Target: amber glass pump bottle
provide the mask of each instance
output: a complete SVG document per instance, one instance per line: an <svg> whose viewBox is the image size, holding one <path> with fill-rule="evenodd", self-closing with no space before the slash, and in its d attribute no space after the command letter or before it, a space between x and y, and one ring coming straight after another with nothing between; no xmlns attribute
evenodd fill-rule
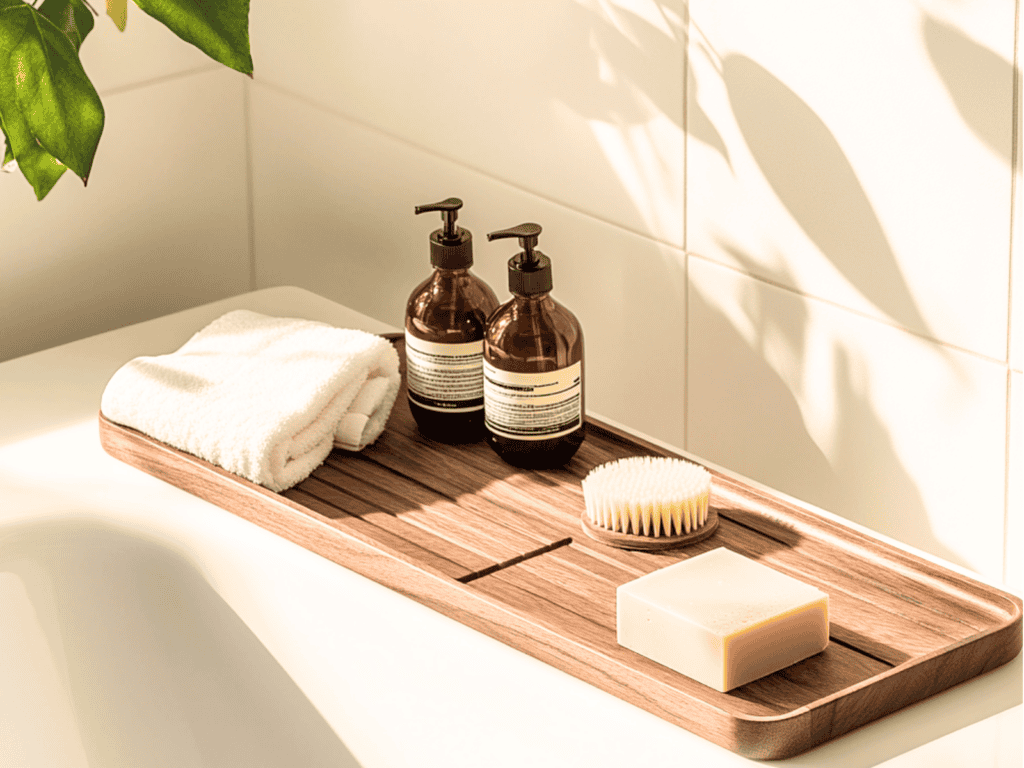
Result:
<svg viewBox="0 0 1024 768"><path fill-rule="evenodd" d="M463 201L453 197L437 203L416 206L415 213L441 212L444 226L430 234L430 256L433 273L414 289L407 302L405 320L406 377L410 409L420 432L431 439L448 443L474 442L484 437L482 352L486 320L499 304L495 293L468 269L473 264L471 232L454 224Z"/></svg>
<svg viewBox="0 0 1024 768"><path fill-rule="evenodd" d="M550 259L536 248L541 227L533 223L526 223L510 229L489 233L488 240L517 237L523 250L508 261L508 281L513 298L498 308L488 321L484 344L484 390L486 441L503 459L514 466L528 468L550 468L565 465L577 451L585 436L584 407L584 349L582 329L574 315L550 296L553 285Z"/></svg>

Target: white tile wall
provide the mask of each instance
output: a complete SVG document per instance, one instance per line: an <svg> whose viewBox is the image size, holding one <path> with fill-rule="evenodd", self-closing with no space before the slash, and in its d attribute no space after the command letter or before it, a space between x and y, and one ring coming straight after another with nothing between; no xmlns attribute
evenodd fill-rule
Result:
<svg viewBox="0 0 1024 768"><path fill-rule="evenodd" d="M407 292L426 269L425 234L433 227L409 215L412 204L457 193L466 200L464 222L477 233L478 271L503 293L504 274L481 237L488 229L532 219L546 226L544 244L556 260L556 294L581 317L587 337L592 409L997 579L1003 576L1007 412L1014 12L1009 4L865 3L850 8L799 1L768 6L747 0L658 2L447 2L306 3L320 23L313 29L289 6L255 7L252 27L258 75L253 93L256 247L260 285L294 281L396 324ZM705 259L692 258L690 282L675 246L684 243ZM967 531L959 520L966 507L977 517Z"/></svg>
<svg viewBox="0 0 1024 768"><path fill-rule="evenodd" d="M455 161L569 207L678 246L682 244L684 3L680 0L505 0L499 2L382 0L373 3L304 1L252 5L253 52L260 81L277 85Z"/></svg>
<svg viewBox="0 0 1024 768"><path fill-rule="evenodd" d="M1024 259L1021 254L1024 250L1024 154L1020 146L1020 132L1024 122L1024 79L1020 72L1019 40L1024 29L1024 22L1018 8L1017 28L1018 46L1014 62L1017 74L1017 105L1015 139L1015 188L1013 214L1011 253L1011 273L1012 277L1008 358L1011 370L1009 377L1009 390L1007 466L1007 515L1005 533L1004 582L1019 595L1024 594L1024 376L1021 371L1024 364Z"/></svg>
<svg viewBox="0 0 1024 768"><path fill-rule="evenodd" d="M705 256L933 338L1003 361L1006 347L1013 101L1014 4L917 3L882 0L840 5L802 0L766 4L753 0L691 0L691 24L687 198L688 248Z"/></svg>
<svg viewBox="0 0 1024 768"><path fill-rule="evenodd" d="M297 284L400 327L409 293L430 273L428 235L441 224L436 214L414 215L413 205L459 195L465 202L458 223L474 232L474 271L489 283L502 301L508 299L506 262L519 248L506 242L487 243L486 232L533 220L544 228L539 247L553 259L554 297L576 314L584 328L587 408L680 444L683 440L683 330L685 326L685 265L683 252L569 209L325 111L293 96L256 84L252 95L257 271L259 285Z"/></svg>
<svg viewBox="0 0 1024 768"><path fill-rule="evenodd" d="M900 330L753 279L734 270L696 257L690 259L690 345L688 357L688 449L801 499L997 579L1001 580L1006 412L1006 367L937 345Z"/></svg>
<svg viewBox="0 0 1024 768"><path fill-rule="evenodd" d="M67 172L41 203L21 174L0 174L0 208L3 212L3 250L0 259L0 359L5 359L247 290L249 286L248 212L246 198L242 74L216 70L104 96L106 120L88 187Z"/></svg>
<svg viewBox="0 0 1024 768"><path fill-rule="evenodd" d="M1024 79L1020 73L1020 60L1019 41L1024 30L1024 20L1018 11L1017 27L1018 45L1015 60L1017 75L1017 104L1015 142L1015 187L1012 228L1011 257L1011 297L1008 359L1010 363L1007 456L1007 515L1005 533L1004 583L1019 595L1024 595L1024 376L1021 371L1024 364L1024 259L1021 255L1024 250L1024 154L1020 146L1020 131L1024 121Z"/></svg>
<svg viewBox="0 0 1024 768"><path fill-rule="evenodd" d="M428 270L426 238L436 222L412 215L412 205L455 194L466 200L462 222L476 233L477 271L505 297L504 262L515 247L484 241L487 230L530 220L543 224L542 246L555 260L556 296L579 316L587 339L589 408L1020 589L1022 275L1021 153L1017 151L1017 193L1011 205L1015 135L1023 116L1013 114L1014 3L867 0L856 4L738 0L380 0L300 0L251 6L251 35L257 79L251 84L211 63L133 7L124 36L101 16L82 57L105 99L109 124L87 192L67 178L39 205L23 180L0 176L5 245L0 264L0 359L249 288L246 159L251 159L256 278L259 286L296 283L397 325L409 290Z"/></svg>
<svg viewBox="0 0 1024 768"><path fill-rule="evenodd" d="M1019 49L1014 61L1017 74L1016 90L1017 102L1015 141L1014 198L1012 221L1011 262L1011 292L1009 342L1008 356L1011 369L1020 372L1024 369L1024 259L1021 254L1024 250L1024 154L1020 145L1020 130L1024 123L1024 78L1020 74ZM1018 12L1017 29L1018 41L1024 29L1024 18Z"/></svg>
<svg viewBox="0 0 1024 768"><path fill-rule="evenodd" d="M185 43L164 26L130 3L125 31L121 33L104 11L101 3L93 6L101 13L95 20L95 25L83 43L79 56L84 68L101 97L109 92L152 80L201 69L215 69L221 67L195 47Z"/></svg>

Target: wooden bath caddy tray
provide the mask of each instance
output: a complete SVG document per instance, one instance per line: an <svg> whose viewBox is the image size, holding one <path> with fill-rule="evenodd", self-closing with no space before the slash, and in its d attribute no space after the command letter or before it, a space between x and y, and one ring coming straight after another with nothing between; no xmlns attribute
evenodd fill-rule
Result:
<svg viewBox="0 0 1024 768"><path fill-rule="evenodd" d="M503 463L484 443L447 447L419 436L402 390L384 434L360 454L336 451L306 481L280 495L99 416L101 441L107 453L190 492L467 625L735 752L761 760L792 756L1012 660L1021 649L1021 599L945 569L713 471L712 505L721 522L712 536L683 550L655 552L624 551L595 542L580 529L583 500L580 481L598 463L630 455L667 455L663 450L588 419L586 442L564 470L522 471ZM616 644L615 587L649 572L723 545L825 591L830 596L831 642L825 651L786 669L723 694Z"/></svg>

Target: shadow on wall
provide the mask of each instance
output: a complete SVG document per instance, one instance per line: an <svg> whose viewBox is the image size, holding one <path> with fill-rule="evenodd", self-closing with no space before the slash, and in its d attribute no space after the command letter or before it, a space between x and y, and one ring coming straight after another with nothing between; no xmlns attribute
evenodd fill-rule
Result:
<svg viewBox="0 0 1024 768"><path fill-rule="evenodd" d="M567 51L564 60L572 65L553 73L552 91L558 101L586 122L611 171L642 220L649 236L671 243L683 243L683 94L674 78L665 76L664 65L684 49L685 21L666 3L640 3L630 8L603 2L598 9L585 10L582 4L572 9L581 18L572 27L580 32L574 41L566 41ZM580 66L589 67L589 76L580 76ZM593 182L604 178L595 172Z"/></svg>
<svg viewBox="0 0 1024 768"><path fill-rule="evenodd" d="M688 99L687 130L688 135L707 145L720 154L725 161L731 172L735 173L728 150L724 140L711 119L703 109L697 98L698 84L692 67L686 66L687 83L686 88L690 95Z"/></svg>
<svg viewBox="0 0 1024 768"><path fill-rule="evenodd" d="M749 149L776 195L813 243L861 294L902 327L933 336L904 279L895 255L874 210L847 157L826 125L800 97L759 64L742 55L727 55L722 62L722 74L735 118Z"/></svg>
<svg viewBox="0 0 1024 768"><path fill-rule="evenodd" d="M799 381L787 381L771 364L772 359L790 362L779 366L801 373L807 359L806 338L809 319L801 301L786 303L793 309L785 314L770 314L756 293L767 288L755 287L744 297L743 308L756 335L746 340L733 322L695 289L690 291L691 317L711 318L690 335L692 353L702 360L714 359L723 371L743 371L743 377L725 381L712 373L703 379L691 368L690 450L724 466L783 490L831 512L965 567L972 567L934 535L923 499L896 452L885 424L872 406L869 394L856 386L849 351L835 345L832 351L833 424L827 456L808 428L800 400L807 400ZM748 268L754 268L754 261L734 248L729 252ZM714 424L701 424L700 414L706 410L717 414ZM749 419L750 412L758 413L761 418Z"/></svg>
<svg viewBox="0 0 1024 768"><path fill-rule="evenodd" d="M805 392L799 373L808 365L806 342L810 322L803 307L784 318L766 314L755 299L744 310L757 338L745 339L732 320L691 290L689 317L714 317L714 327L692 327L689 334L691 346L709 344L701 359L721 361L723 369L745 372L744 380L715 381L704 393L715 423L701 424L701 408L688 410L686 448L883 533L967 567L965 561L934 536L922 496L898 457L887 426L870 402L870 393L856 384L850 351L832 342L830 395L834 404L827 416L807 417L807 402L819 393ZM827 126L797 94L756 62L740 54L721 59L721 72L735 118L749 150L780 201L811 240L855 288L897 324L927 335L932 335L906 281L880 221L848 158ZM592 125L616 130L617 141L601 140L611 167L641 215L651 221L650 201L672 186L668 166L646 163L639 139L649 127L652 114L681 115L675 95L662 92L664 82L645 72L654 52L685 39L686 18L679 27L661 25L619 8L602 7L589 17L590 61L600 74L601 88L591 94L567 89L562 100ZM689 135L715 149L732 169L729 147L712 120L693 97L699 84L686 66ZM764 267L742 253L732 253L748 274L764 273ZM689 390L699 392L698 372L690 368ZM792 275L769 276L782 285L796 285ZM831 421L828 438L822 439L822 421ZM736 408L736 403L753 401L759 406ZM747 423L751 411L761 416L757 423ZM737 354L741 359L721 360L721 354ZM783 358L782 375L772 366Z"/></svg>
<svg viewBox="0 0 1024 768"><path fill-rule="evenodd" d="M72 765L275 766L323 766L359 768L359 763L294 681L190 561L168 549L111 526L94 522L66 521L5 528L0 544L0 604L5 626L0 638L6 663L0 662L4 683L0 690L0 731L8 734L0 744L0 762L5 764Z"/></svg>
<svg viewBox="0 0 1024 768"><path fill-rule="evenodd" d="M1013 66L997 54L973 41L959 30L925 14L922 20L922 30L928 53L933 65L963 120L979 139L1008 165L1011 161L1012 116L994 106L1009 104L1013 101Z"/></svg>

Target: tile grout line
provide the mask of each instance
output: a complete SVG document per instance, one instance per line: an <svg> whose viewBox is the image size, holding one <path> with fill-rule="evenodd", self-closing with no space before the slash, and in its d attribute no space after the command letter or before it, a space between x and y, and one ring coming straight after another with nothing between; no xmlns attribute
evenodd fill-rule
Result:
<svg viewBox="0 0 1024 768"><path fill-rule="evenodd" d="M689 440L690 429L689 392L690 379L689 372L690 328L691 323L690 298L691 293L690 286L690 261L689 254L684 252L684 283L686 287L685 303L684 354L683 381L683 413L684 417L683 430L683 443L682 447L684 451L690 451Z"/></svg>
<svg viewBox="0 0 1024 768"><path fill-rule="evenodd" d="M190 69L158 76L134 83L118 86L98 92L101 97L118 95L151 86L196 75L223 69L223 65L217 62Z"/></svg>
<svg viewBox="0 0 1024 768"><path fill-rule="evenodd" d="M688 148L689 144L688 121L688 83L689 61L690 19L689 4L685 4L686 16L683 29L682 90L682 121L683 163L682 194L682 237L685 293L683 370L683 451L689 451L690 416L689 411L689 389L690 385L689 364L691 314L690 309L690 260L688 248Z"/></svg>
<svg viewBox="0 0 1024 768"><path fill-rule="evenodd" d="M476 174L489 180L494 181L535 198L577 214L652 242L679 251L683 250L679 245L619 223L606 220L590 212L574 207L566 202L555 199L511 181L497 177L486 171L468 164L462 160L450 157L381 128L363 120L321 103L309 97L269 81L257 81L257 85L298 100L320 111L418 151Z"/></svg>
<svg viewBox="0 0 1024 768"><path fill-rule="evenodd" d="M247 78L243 83L243 110L246 175L247 226L249 265L249 290L256 290L258 286L257 279L257 267L255 247L254 175L252 137L251 80Z"/></svg>
<svg viewBox="0 0 1024 768"><path fill-rule="evenodd" d="M1005 585L1008 577L1010 510L1010 463L1012 418L1012 370L1011 365L1013 342L1013 311L1014 307L1013 284L1013 256L1016 238L1020 235L1015 224L1019 194L1020 196L1018 169L1020 146L1020 101L1019 42L1020 20L1020 0L1015 0L1013 66L1013 79L1011 130L1011 209L1009 242L1010 250L1008 262L1007 336L1006 357L1007 366L1006 381L1006 412L1004 444L1004 504L1002 580Z"/></svg>
<svg viewBox="0 0 1024 768"><path fill-rule="evenodd" d="M615 222L605 220L596 215L490 174L484 171L390 133L378 127L319 103L308 97L293 92L281 86L263 81L258 85L302 102L322 112L409 147L417 151L460 167L468 171L563 209L654 243L694 257L706 262L732 271L753 280L767 284L793 295L822 303L895 330L900 331L941 347L948 348L1003 367L1009 367L1007 362L924 334L823 297L801 291L763 276L757 275L697 253L685 250L676 245Z"/></svg>
<svg viewBox="0 0 1024 768"><path fill-rule="evenodd" d="M717 267L723 268L799 297L818 302L857 316L861 318L907 334L936 345L968 355L989 363L993 363L1002 368L1010 368L1007 362L921 333L887 321L829 299L797 290L766 277L751 274L737 267L723 263L709 257L690 251L688 255Z"/></svg>

